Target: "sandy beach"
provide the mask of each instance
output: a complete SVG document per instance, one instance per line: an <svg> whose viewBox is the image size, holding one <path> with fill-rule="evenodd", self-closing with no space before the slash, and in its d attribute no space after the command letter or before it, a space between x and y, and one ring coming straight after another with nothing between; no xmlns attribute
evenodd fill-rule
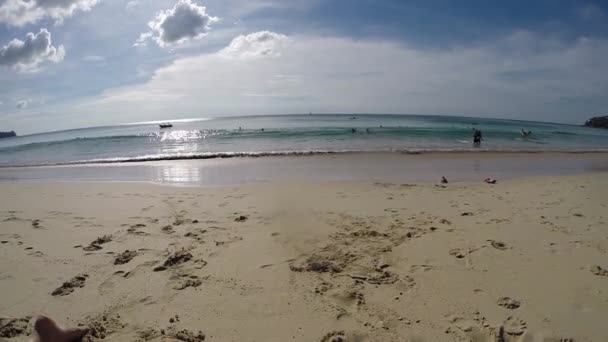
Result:
<svg viewBox="0 0 608 342"><path fill-rule="evenodd" d="M608 213L606 198L608 172L575 175L526 177L487 184L480 182L458 182L440 186L434 183L324 182L288 182L210 187L183 187L138 183L93 183L5 182L0 184L0 312L1 319L0 340L26 341L31 330L31 315L46 314L66 325L85 325L93 328L86 341L360 341L608 341Z"/></svg>

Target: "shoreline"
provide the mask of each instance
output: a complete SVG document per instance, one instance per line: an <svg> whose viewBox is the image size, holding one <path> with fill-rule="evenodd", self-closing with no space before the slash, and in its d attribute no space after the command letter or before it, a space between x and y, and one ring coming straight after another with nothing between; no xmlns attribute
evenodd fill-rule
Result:
<svg viewBox="0 0 608 342"><path fill-rule="evenodd" d="M501 330L505 341L607 341L604 319L608 313L607 215L604 190L608 185L608 171L589 174L549 176L505 180L493 185L463 181L439 187L426 183L398 183L365 181L244 184L216 187L168 187L160 184L108 183L0 182L0 275L0 312L29 325L28 316L44 313L65 324L102 326L108 341L160 341L184 330L195 333L201 329L210 341L329 341L323 337L344 336L344 340L365 342L498 340ZM27 341L26 332L14 335L9 341ZM178 252L186 257L160 268Z"/></svg>
<svg viewBox="0 0 608 342"><path fill-rule="evenodd" d="M248 152L210 152L178 155L126 157L108 158L37 164L11 165L0 165L0 170L5 169L36 168L44 167L114 165L154 162L177 161L204 160L241 158L250 159L311 157L334 156L363 155L467 155L526 155L530 154L549 155L570 155L603 154L608 155L608 149L603 148L575 150L546 150L524 149L497 149L467 148L465 149L417 149L376 151L352 150L282 151Z"/></svg>
<svg viewBox="0 0 608 342"><path fill-rule="evenodd" d="M415 154L385 153L363 153L296 156L274 156L259 158L224 158L201 160L186 160L154 161L131 163L97 164L0 168L0 182L38 181L133 182L146 182L177 185L208 186L256 183L291 182L373 181L390 182L435 182L445 175L450 181L480 181L490 176L499 180L540 176L553 176L582 174L608 171L608 153L440 153Z"/></svg>

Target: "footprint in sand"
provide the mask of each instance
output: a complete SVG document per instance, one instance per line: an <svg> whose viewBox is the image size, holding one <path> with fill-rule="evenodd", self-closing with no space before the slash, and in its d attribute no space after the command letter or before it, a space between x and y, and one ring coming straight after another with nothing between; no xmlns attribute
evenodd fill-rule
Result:
<svg viewBox="0 0 608 342"><path fill-rule="evenodd" d="M121 329L126 327L126 324L122 323L119 315L111 316L106 314L102 314L95 317L89 317L85 319L84 325L88 327L88 331L82 339L82 341L90 342L97 341L106 340L104 339L113 340L108 336Z"/></svg>
<svg viewBox="0 0 608 342"><path fill-rule="evenodd" d="M451 315L447 315L445 316L449 323L450 323L455 327L461 331L467 333L473 332L476 329L478 329L478 323L476 320L472 319L467 319L463 317L455 316ZM445 333L450 332L454 332L452 331L454 330L450 329Z"/></svg>
<svg viewBox="0 0 608 342"><path fill-rule="evenodd" d="M367 282L367 283L377 285L389 284L393 284L400 280L399 276L395 273L388 270L384 270L380 271L376 270L365 275L351 275L350 277L356 280ZM413 281L412 277L406 276L403 280L409 283L411 279L412 283Z"/></svg>
<svg viewBox="0 0 608 342"><path fill-rule="evenodd" d="M541 340L544 342L575 342L577 341L573 338L555 337L548 337Z"/></svg>
<svg viewBox="0 0 608 342"><path fill-rule="evenodd" d="M141 231L137 230L137 228L146 227L146 225L144 224L134 224L136 225L132 225L127 229L127 233L142 236L146 236L151 234Z"/></svg>
<svg viewBox="0 0 608 342"><path fill-rule="evenodd" d="M40 251L35 251L27 254L30 256L39 257L45 256L44 255L44 253Z"/></svg>
<svg viewBox="0 0 608 342"><path fill-rule="evenodd" d="M114 289L116 284L115 281L118 278L126 278L127 273L123 271L119 271L115 272L98 286L98 291L100 295L105 295L112 292Z"/></svg>
<svg viewBox="0 0 608 342"><path fill-rule="evenodd" d="M500 306L513 310L519 308L521 305L520 301L513 299L509 297L502 297L498 299L497 304Z"/></svg>
<svg viewBox="0 0 608 342"><path fill-rule="evenodd" d="M85 286L85 282L88 277L88 274L80 274L65 282L51 293L52 296L63 296L68 295L73 292L75 288L81 288Z"/></svg>
<svg viewBox="0 0 608 342"><path fill-rule="evenodd" d="M0 317L0 338L13 338L19 336L25 336L30 335L31 331L29 322L32 318L31 316L27 316L23 318L4 317Z"/></svg>
<svg viewBox="0 0 608 342"><path fill-rule="evenodd" d="M160 228L163 233L170 234L174 233L174 230L172 225L166 225Z"/></svg>
<svg viewBox="0 0 608 342"><path fill-rule="evenodd" d="M173 286L173 289L178 290L183 290L189 287L196 288L202 285L202 280L198 276L189 274L182 274L171 278L174 280L177 280L177 285Z"/></svg>
<svg viewBox="0 0 608 342"><path fill-rule="evenodd" d="M189 232L184 235L186 237L192 238L200 242L201 241L203 240L204 234L208 231L204 229L197 228L192 231Z"/></svg>
<svg viewBox="0 0 608 342"><path fill-rule="evenodd" d="M345 342L347 341L345 332L343 331L333 331L323 336L320 341L323 342Z"/></svg>
<svg viewBox="0 0 608 342"><path fill-rule="evenodd" d="M414 265L410 266L410 272L413 273L422 272L426 272L434 269L434 266L430 265L422 264L424 265Z"/></svg>
<svg viewBox="0 0 608 342"><path fill-rule="evenodd" d="M196 333L188 330L182 329L184 330L175 331L175 328L169 328L165 334L174 339L171 339L177 341L198 342L202 342L206 340L206 335L200 330Z"/></svg>
<svg viewBox="0 0 608 342"><path fill-rule="evenodd" d="M124 252L118 255L114 261L114 265L120 265L125 264L132 260L138 254L137 251L135 251L125 250Z"/></svg>
<svg viewBox="0 0 608 342"><path fill-rule="evenodd" d="M449 254L459 259L465 258L468 253L467 253L463 250L459 248L456 248L449 251Z"/></svg>
<svg viewBox="0 0 608 342"><path fill-rule="evenodd" d="M319 257L315 255L311 256L302 263L293 263L289 266L291 271L298 272L306 272L329 273L339 273L343 270L341 266L331 261L327 260L323 260Z"/></svg>
<svg viewBox="0 0 608 342"><path fill-rule="evenodd" d="M343 310L345 314L349 311L354 310L360 306L365 305L365 298L363 293L355 288L347 289L340 289L330 290L327 293L334 302L338 308Z"/></svg>
<svg viewBox="0 0 608 342"><path fill-rule="evenodd" d="M184 250L179 250L170 255L165 262L161 265L154 268L153 271L157 272L159 271L163 271L170 267L171 267L184 263L192 259L193 255L188 252Z"/></svg>
<svg viewBox="0 0 608 342"><path fill-rule="evenodd" d="M97 238L87 246L83 248L83 250L88 251L94 251L101 250L102 246L101 245L112 241L112 236L110 235L105 235Z"/></svg>
<svg viewBox="0 0 608 342"><path fill-rule="evenodd" d="M492 240L490 239L491 240L486 240L491 243L492 247L493 247L500 250L506 250L510 248L504 243L504 242Z"/></svg>
<svg viewBox="0 0 608 342"><path fill-rule="evenodd" d="M466 257L479 250L480 248L473 247L469 247L467 248L455 248L449 251L449 254L453 256L458 259L463 259ZM486 246L481 246L482 249Z"/></svg>
<svg viewBox="0 0 608 342"><path fill-rule="evenodd" d="M514 336L520 336L524 334L527 328L526 322L518 318L512 317L508 317L503 323L497 330L497 335L498 341L508 341L507 336L505 335Z"/></svg>

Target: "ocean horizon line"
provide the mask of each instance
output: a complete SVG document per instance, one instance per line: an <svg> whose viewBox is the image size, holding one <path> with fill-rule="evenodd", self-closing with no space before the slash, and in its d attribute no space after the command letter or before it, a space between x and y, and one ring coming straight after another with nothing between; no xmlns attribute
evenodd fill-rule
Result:
<svg viewBox="0 0 608 342"><path fill-rule="evenodd" d="M476 119L517 122L537 124L547 124L577 127L584 127L584 122L580 124L546 121L515 119L504 118L461 115L441 114L408 114L386 113L314 113L271 114L249 115L237 115L215 116L163 119L112 124L105 124L70 128L38 132L19 135L16 138L58 133L85 130L110 128L127 126L152 125L163 123L177 123L200 122L216 120L230 120L242 118L244 119L251 118L264 118L294 116L342 116L346 117L351 116L363 116L367 117L378 116L394 117L447 118Z"/></svg>

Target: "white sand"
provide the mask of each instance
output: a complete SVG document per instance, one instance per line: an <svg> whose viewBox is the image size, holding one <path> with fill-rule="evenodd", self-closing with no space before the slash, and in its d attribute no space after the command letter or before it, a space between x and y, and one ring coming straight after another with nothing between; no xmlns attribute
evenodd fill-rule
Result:
<svg viewBox="0 0 608 342"><path fill-rule="evenodd" d="M608 278L600 270L608 268L608 173L590 175L528 178L489 185L483 183L449 184L446 189L429 184L328 183L251 185L235 187L187 188L131 183L5 183L0 185L0 316L22 317L46 313L67 325L86 323L105 328L105 341L160 340L160 329L175 337L177 330L203 331L209 341L332 341L332 332L344 331L345 341L502 341L599 341L608 341ZM89 274L83 285L64 295L50 295L62 283L81 273ZM172 253L184 249L193 258L158 272L152 271ZM94 252L81 248L107 233L113 239ZM115 265L115 257L126 250L138 251L131 261ZM27 341L24 334L7 339L11 341Z"/></svg>

